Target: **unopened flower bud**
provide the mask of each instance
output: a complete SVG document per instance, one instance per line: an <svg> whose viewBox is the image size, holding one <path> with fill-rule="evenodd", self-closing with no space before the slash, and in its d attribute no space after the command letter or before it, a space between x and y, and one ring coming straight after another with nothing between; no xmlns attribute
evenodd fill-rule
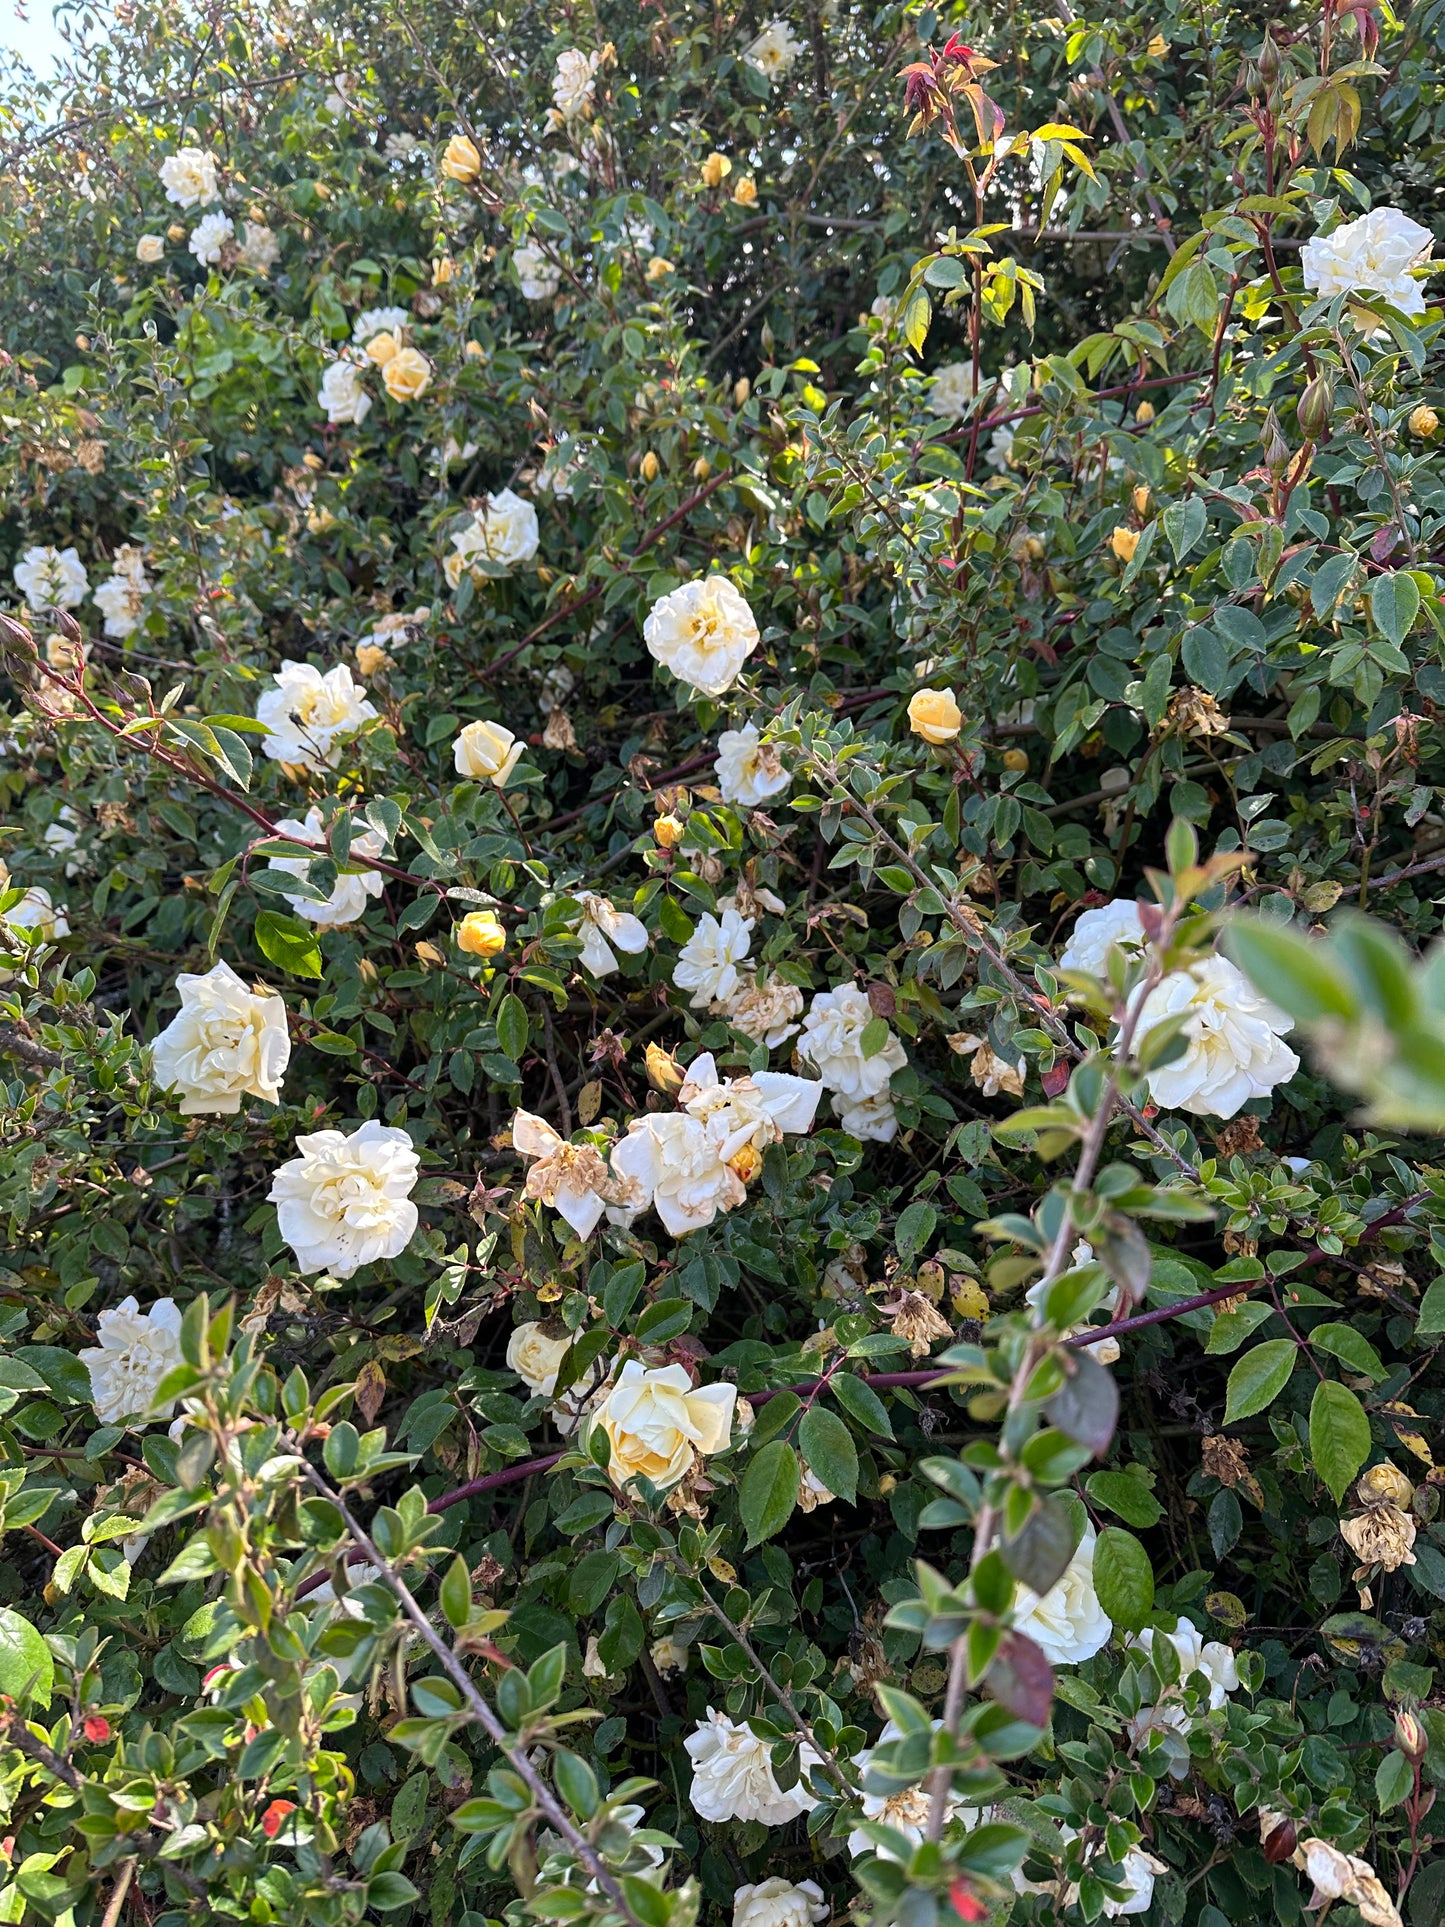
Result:
<svg viewBox="0 0 1445 1927"><path fill-rule="evenodd" d="M1411 434L1422 439L1432 438L1439 427L1439 419L1435 410L1427 405L1422 404L1414 409L1410 415L1408 424Z"/></svg>
<svg viewBox="0 0 1445 1927"><path fill-rule="evenodd" d="M363 677L372 677L388 666L389 660L385 649L369 641L356 644L355 655L358 668Z"/></svg>
<svg viewBox="0 0 1445 1927"><path fill-rule="evenodd" d="M705 482L709 477L712 471L710 461L705 456L699 458L693 466L692 473L694 479L700 482Z"/></svg>
<svg viewBox="0 0 1445 1927"><path fill-rule="evenodd" d="M751 383L748 377L740 377L735 384L733 391L733 401L736 406L741 407L748 401L751 393Z"/></svg>
<svg viewBox="0 0 1445 1927"><path fill-rule="evenodd" d="M1254 60L1264 84L1271 88L1278 79L1281 67L1280 52L1270 33L1266 31L1263 43Z"/></svg>
<svg viewBox="0 0 1445 1927"><path fill-rule="evenodd" d="M1414 1766L1418 1766L1426 1757L1428 1750L1428 1737L1422 1723L1414 1713L1401 1710L1396 1713L1394 1724L1394 1743L1397 1750Z"/></svg>
<svg viewBox="0 0 1445 1927"><path fill-rule="evenodd" d="M640 463L640 472L644 480L650 483L658 477L661 467L659 459L655 452L649 450L644 453Z"/></svg>
<svg viewBox="0 0 1445 1927"><path fill-rule="evenodd" d="M1414 1488L1409 1478L1392 1463L1385 1461L1369 1468L1357 1481L1356 1492L1359 1503L1368 1506L1390 1503L1403 1510L1408 1509L1414 1496Z"/></svg>
<svg viewBox="0 0 1445 1927"><path fill-rule="evenodd" d="M1021 748L1013 747L1004 752L1002 759L1005 768L1011 771L1023 771L1029 768L1029 760L1027 752Z"/></svg>
<svg viewBox="0 0 1445 1927"><path fill-rule="evenodd" d="M1260 435L1264 464L1273 475L1278 476L1283 474L1291 459L1291 453L1274 409L1269 408Z"/></svg>
<svg viewBox="0 0 1445 1927"><path fill-rule="evenodd" d="M464 134L455 134L449 140L441 161L441 170L444 175L462 184L469 184L476 180L481 170L481 156L475 144Z"/></svg>
<svg viewBox="0 0 1445 1927"><path fill-rule="evenodd" d="M1297 404L1297 421L1301 432L1312 441L1319 441L1328 430L1332 416L1334 395L1332 384L1326 375L1320 374L1313 377L1306 385Z"/></svg>
<svg viewBox="0 0 1445 1927"><path fill-rule="evenodd" d="M1150 491L1147 484L1139 484L1133 489L1131 499L1135 514L1141 519L1147 514L1150 501Z"/></svg>
<svg viewBox="0 0 1445 1927"><path fill-rule="evenodd" d="M745 1185L750 1182L758 1175L762 1167L761 1156L751 1143L743 1145L735 1157L729 1160L729 1166Z"/></svg>
<svg viewBox="0 0 1445 1927"><path fill-rule="evenodd" d="M1135 411L1135 421L1141 425L1147 425L1155 419L1156 409L1148 400L1141 400L1137 405Z"/></svg>
<svg viewBox="0 0 1445 1927"><path fill-rule="evenodd" d="M756 204L758 198L756 185L752 177L743 177L736 184L731 197L736 205L750 207Z"/></svg>
<svg viewBox="0 0 1445 1927"><path fill-rule="evenodd" d="M429 941L423 940L414 945L415 954L419 962L425 967L442 967L445 963L445 958L442 952Z"/></svg>
<svg viewBox="0 0 1445 1927"><path fill-rule="evenodd" d="M663 849L672 849L679 843L684 833L684 826L680 819L670 813L658 818L653 825L654 835L657 842Z"/></svg>
<svg viewBox="0 0 1445 1927"><path fill-rule="evenodd" d="M674 1097L684 1082L685 1074L668 1051L654 1042L649 1042L645 1052L645 1070L649 1083L664 1096Z"/></svg>
<svg viewBox="0 0 1445 1927"><path fill-rule="evenodd" d="M1110 539L1110 546L1115 557L1126 564L1133 560L1140 540L1140 532L1123 525L1118 525L1113 530Z"/></svg>

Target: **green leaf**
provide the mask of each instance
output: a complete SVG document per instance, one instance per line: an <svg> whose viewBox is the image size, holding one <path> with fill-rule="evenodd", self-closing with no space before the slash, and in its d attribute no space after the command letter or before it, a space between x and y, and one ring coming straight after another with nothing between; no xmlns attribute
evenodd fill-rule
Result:
<svg viewBox="0 0 1445 1927"><path fill-rule="evenodd" d="M412 1904L420 1898L419 1891L411 1881L399 1872L383 1872L373 1877L366 1888L366 1904L382 1912L393 1911Z"/></svg>
<svg viewBox="0 0 1445 1927"><path fill-rule="evenodd" d="M1221 946L1258 989L1298 1022L1310 1023L1325 1017L1353 1018L1356 1006L1348 980L1328 953L1294 931L1262 917L1237 917L1228 924Z"/></svg>
<svg viewBox="0 0 1445 1927"><path fill-rule="evenodd" d="M747 1534L747 1545L751 1547L775 1535L787 1521L796 1504L800 1478L799 1462L793 1448L784 1440L774 1439L762 1448L746 1469L739 1490L740 1515Z"/></svg>
<svg viewBox="0 0 1445 1927"><path fill-rule="evenodd" d="M454 1628L462 1628L470 1617L472 1599L470 1574L465 1560L459 1555L453 1562L443 1579L440 1588L440 1601L448 1623Z"/></svg>
<svg viewBox="0 0 1445 1927"><path fill-rule="evenodd" d="M1389 1374L1373 1345L1352 1327L1341 1322L1327 1322L1316 1327L1307 1336L1312 1347L1337 1358L1352 1370L1380 1382Z"/></svg>
<svg viewBox="0 0 1445 1927"><path fill-rule="evenodd" d="M859 1038L859 1046L862 1056L866 1059L871 1059L886 1048L889 1040L890 1030L886 1020L880 1016L874 1015L864 1026Z"/></svg>
<svg viewBox="0 0 1445 1927"><path fill-rule="evenodd" d="M1296 1347L1293 1338L1285 1338L1265 1342L1244 1355L1233 1368L1228 1379L1225 1424L1255 1415L1272 1403L1288 1382L1296 1362Z"/></svg>
<svg viewBox="0 0 1445 1927"><path fill-rule="evenodd" d="M901 326L905 338L915 353L921 353L930 327L932 316L932 305L923 288L918 286L908 301L901 318Z"/></svg>
<svg viewBox="0 0 1445 1927"><path fill-rule="evenodd" d="M317 979L322 976L321 954L315 929L294 918L271 910L261 910L256 916L255 933L257 945L268 960L294 975Z"/></svg>
<svg viewBox="0 0 1445 1927"><path fill-rule="evenodd" d="M519 1063L529 1037L529 1021L525 1007L517 996L509 992L501 1000L495 1016L495 1025L502 1052L515 1063Z"/></svg>
<svg viewBox="0 0 1445 1927"><path fill-rule="evenodd" d="M829 1379L829 1390L849 1414L878 1436L892 1439L894 1434L886 1407L871 1387L852 1375L839 1372Z"/></svg>
<svg viewBox="0 0 1445 1927"><path fill-rule="evenodd" d="M895 1243L901 1259L906 1263L929 1242L937 1223L937 1211L931 1204L915 1201L907 1206L899 1217L895 1231Z"/></svg>
<svg viewBox="0 0 1445 1927"><path fill-rule="evenodd" d="M1210 694L1221 694L1229 671L1230 659L1227 647L1210 629L1200 626L1189 631L1184 640L1181 651L1183 665L1191 680Z"/></svg>
<svg viewBox="0 0 1445 1927"><path fill-rule="evenodd" d="M1203 535L1207 525L1207 512L1203 500L1196 495L1170 505L1163 513L1164 530L1178 563L1189 552Z"/></svg>
<svg viewBox="0 0 1445 1927"><path fill-rule="evenodd" d="M1129 1524L1145 1530L1153 1525L1162 1517L1163 1507L1143 1480L1122 1471L1104 1470L1093 1473L1086 1482L1085 1491L1091 1500L1115 1513Z"/></svg>
<svg viewBox="0 0 1445 1927"><path fill-rule="evenodd" d="M0 1693L16 1701L22 1708L34 1704L48 1707L53 1696L54 1664L47 1645L38 1630L16 1610L0 1608Z"/></svg>
<svg viewBox="0 0 1445 1927"><path fill-rule="evenodd" d="M1421 1337L1438 1335L1445 1332L1445 1275L1433 1281L1422 1298L1416 1333Z"/></svg>
<svg viewBox="0 0 1445 1927"><path fill-rule="evenodd" d="M1144 1626L1153 1607L1155 1586L1151 1563L1144 1547L1134 1535L1120 1528L1108 1527L1099 1533L1095 1548L1093 1570L1095 1587L1100 1605L1115 1625L1128 1630L1139 1630Z"/></svg>
<svg viewBox="0 0 1445 1927"><path fill-rule="evenodd" d="M1420 607L1420 591L1411 574L1405 570L1377 576L1370 590L1371 613L1376 626L1389 641L1399 647L1411 630Z"/></svg>
<svg viewBox="0 0 1445 1927"><path fill-rule="evenodd" d="M45 1345L25 1345L17 1348L12 1356L42 1380L53 1396L63 1402L89 1404L93 1395L88 1368L72 1353L64 1348Z"/></svg>
<svg viewBox="0 0 1445 1927"><path fill-rule="evenodd" d="M808 1467L827 1489L851 1505L857 1501L858 1459L856 1446L847 1425L830 1410L814 1404L804 1415L800 1424L798 1438L803 1458Z"/></svg>
<svg viewBox="0 0 1445 1927"><path fill-rule="evenodd" d="M1319 1475L1338 1504L1370 1454L1370 1422L1357 1396L1344 1385L1326 1380L1318 1385L1311 1405L1309 1429L1311 1459Z"/></svg>

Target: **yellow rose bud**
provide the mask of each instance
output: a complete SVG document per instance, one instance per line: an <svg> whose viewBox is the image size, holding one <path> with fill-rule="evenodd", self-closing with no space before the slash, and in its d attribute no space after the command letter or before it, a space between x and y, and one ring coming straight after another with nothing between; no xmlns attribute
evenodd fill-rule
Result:
<svg viewBox="0 0 1445 1927"><path fill-rule="evenodd" d="M658 282L675 272L674 264L662 256L653 256L649 261L645 270L645 279L650 283Z"/></svg>
<svg viewBox="0 0 1445 1927"><path fill-rule="evenodd" d="M712 471L710 461L705 457L700 457L694 465L692 470L693 478L700 482L705 482L709 477Z"/></svg>
<svg viewBox="0 0 1445 1927"><path fill-rule="evenodd" d="M1402 1510L1409 1508L1414 1495L1414 1488L1409 1478L1392 1463L1382 1462L1369 1468L1357 1482L1356 1491L1359 1502L1368 1506L1391 1502Z"/></svg>
<svg viewBox="0 0 1445 1927"><path fill-rule="evenodd" d="M654 824L654 835L658 844L665 849L670 849L676 846L684 834L684 824L674 815L669 814L659 817Z"/></svg>
<svg viewBox="0 0 1445 1927"><path fill-rule="evenodd" d="M464 352L467 358L474 359L483 359L486 352L482 344L474 340L467 340Z"/></svg>
<svg viewBox="0 0 1445 1927"><path fill-rule="evenodd" d="M181 223L172 223L167 230L167 237L174 242L179 242L187 239L187 229Z"/></svg>
<svg viewBox="0 0 1445 1927"><path fill-rule="evenodd" d="M700 172L703 183L710 188L717 188L732 171L732 164L730 159L719 152L714 151L708 155L702 164Z"/></svg>
<svg viewBox="0 0 1445 1927"><path fill-rule="evenodd" d="M640 472L644 480L649 483L656 480L660 472L661 466L659 459L653 451L649 450L643 454L640 464Z"/></svg>
<svg viewBox="0 0 1445 1927"><path fill-rule="evenodd" d="M399 402L414 399L422 395L430 384L432 368L427 358L414 348L401 348L383 367L383 383L391 397Z"/></svg>
<svg viewBox="0 0 1445 1927"><path fill-rule="evenodd" d="M743 177L736 183L732 196L734 203L740 206L750 207L756 204L758 196L755 181L750 177Z"/></svg>
<svg viewBox="0 0 1445 1927"><path fill-rule="evenodd" d="M381 332L374 336L366 345L365 352L368 358L379 367L385 367L399 351L399 345L391 332Z"/></svg>
<svg viewBox="0 0 1445 1927"><path fill-rule="evenodd" d="M447 254L434 262L432 281L434 287L445 286L453 281L457 272L455 261Z"/></svg>
<svg viewBox="0 0 1445 1927"><path fill-rule="evenodd" d="M1394 1745L1412 1765L1418 1766L1425 1758L1429 1749L1429 1740L1422 1723L1414 1713L1402 1709L1396 1712L1394 1726Z"/></svg>
<svg viewBox="0 0 1445 1927"><path fill-rule="evenodd" d="M479 151L473 142L462 133L451 136L440 163L444 175L462 184L469 184L477 179L482 163Z"/></svg>
<svg viewBox="0 0 1445 1927"><path fill-rule="evenodd" d="M1004 752L1002 759L1005 768L1011 771L1023 771L1029 767L1029 759L1026 751L1020 748L1014 747Z"/></svg>
<svg viewBox="0 0 1445 1927"><path fill-rule="evenodd" d="M741 407L747 403L751 393L751 383L748 377L740 377L733 387L733 398L735 406Z"/></svg>
<svg viewBox="0 0 1445 1927"><path fill-rule="evenodd" d="M938 746L951 741L959 734L963 718L952 689L918 691L908 705L908 719L913 732L927 742Z"/></svg>
<svg viewBox="0 0 1445 1927"><path fill-rule="evenodd" d="M379 980L379 971L376 965L367 958L360 958L356 966L358 974L362 981L369 986L376 984Z"/></svg>
<svg viewBox="0 0 1445 1927"><path fill-rule="evenodd" d="M735 1157L728 1161L729 1166L744 1184L751 1182L762 1169L762 1159L756 1149L749 1143L743 1145Z"/></svg>
<svg viewBox="0 0 1445 1927"><path fill-rule="evenodd" d="M1415 408L1410 415L1408 424L1410 432L1418 438L1427 439L1434 436L1439 426L1439 419L1435 410L1427 405L1420 405Z"/></svg>
<svg viewBox="0 0 1445 1927"><path fill-rule="evenodd" d="M1114 555L1121 561L1127 564L1133 559L1140 539L1140 532L1121 525L1115 527L1110 538L1110 546Z"/></svg>
<svg viewBox="0 0 1445 1927"><path fill-rule="evenodd" d="M458 947L468 954L488 959L498 954L505 948L507 939L505 929L492 911L479 910L468 913L456 927L454 934Z"/></svg>
<svg viewBox="0 0 1445 1927"><path fill-rule="evenodd" d="M1155 419L1156 410L1148 400L1141 400L1137 405L1135 411L1135 421L1141 425L1147 425Z"/></svg>
<svg viewBox="0 0 1445 1927"><path fill-rule="evenodd" d="M384 648L370 642L363 642L356 645L355 656L359 671L365 677L371 677L379 673L388 665L390 660Z"/></svg>
<svg viewBox="0 0 1445 1927"><path fill-rule="evenodd" d="M650 1042L645 1049L645 1069L649 1083L664 1096L675 1096L684 1081L684 1073L670 1053L655 1042Z"/></svg>
<svg viewBox="0 0 1445 1927"><path fill-rule="evenodd" d="M1150 500L1150 491L1147 485L1139 484L1132 491L1132 505L1137 516L1143 518L1148 511Z"/></svg>
<svg viewBox="0 0 1445 1927"><path fill-rule="evenodd" d="M445 958L442 952L430 942L424 940L415 944L415 955L424 967L442 967L445 963Z"/></svg>
<svg viewBox="0 0 1445 1927"><path fill-rule="evenodd" d="M313 472L320 472L324 467L324 463L321 457L314 451L309 450L302 456L302 465Z"/></svg>
<svg viewBox="0 0 1445 1927"><path fill-rule="evenodd" d="M1160 59L1167 52L1169 44L1161 33L1156 32L1148 42L1146 51L1149 56Z"/></svg>

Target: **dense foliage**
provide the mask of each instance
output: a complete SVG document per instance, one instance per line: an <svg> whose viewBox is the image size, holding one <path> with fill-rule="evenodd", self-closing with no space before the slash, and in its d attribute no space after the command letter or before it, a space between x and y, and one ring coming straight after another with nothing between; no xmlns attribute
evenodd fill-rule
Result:
<svg viewBox="0 0 1445 1927"><path fill-rule="evenodd" d="M62 81L0 84L2 697L0 1047L0 1920L35 1923L624 1921L630 1927L1077 1921L1430 1927L1445 1911L1435 1796L1444 1778L1445 1176L1445 968L1433 953L1445 856L1445 494L1441 325L1425 263L1443 191L1442 5L1192 6L1060 12L795 0L779 13L718 5L167 7L136 0L91 30Z"/></svg>

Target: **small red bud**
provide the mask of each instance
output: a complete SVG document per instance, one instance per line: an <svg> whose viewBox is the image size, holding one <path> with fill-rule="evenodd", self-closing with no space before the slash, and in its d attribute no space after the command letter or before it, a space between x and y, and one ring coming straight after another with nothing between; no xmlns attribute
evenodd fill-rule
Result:
<svg viewBox="0 0 1445 1927"><path fill-rule="evenodd" d="M104 1716L93 1714L86 1717L83 1723L83 1730L86 1738L93 1743L103 1743L111 1737L110 1723Z"/></svg>
<svg viewBox="0 0 1445 1927"><path fill-rule="evenodd" d="M1279 1865L1291 1858L1298 1844L1297 1829L1293 1820L1286 1819L1270 1833L1263 1843L1263 1856L1268 1864Z"/></svg>
<svg viewBox="0 0 1445 1927"><path fill-rule="evenodd" d="M965 1880L959 1877L952 1884L950 1890L950 1902L954 1911L962 1921L970 1923L982 1922L988 1918L988 1908L973 1892Z"/></svg>

